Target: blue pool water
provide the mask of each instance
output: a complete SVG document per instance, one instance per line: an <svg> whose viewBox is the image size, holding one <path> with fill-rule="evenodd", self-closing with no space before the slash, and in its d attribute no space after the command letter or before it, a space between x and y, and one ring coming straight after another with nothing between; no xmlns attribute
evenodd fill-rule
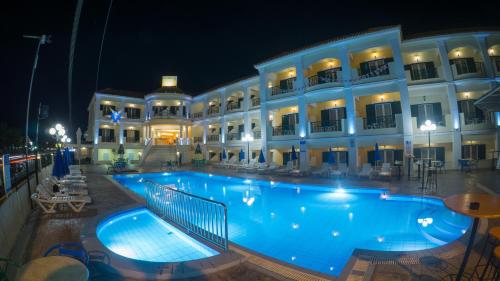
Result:
<svg viewBox="0 0 500 281"><path fill-rule="evenodd" d="M114 176L115 180L143 197L146 185L143 179L150 179L161 184L175 184L178 189L207 198L225 203L228 209L229 238L232 242L260 253L294 265L336 276L341 272L355 248L374 250L393 251L403 251L427 249L443 245L459 238L465 233L471 223L470 219L447 209L440 200L413 196L386 195L386 189L361 189L269 182L191 172L176 172L174 173L157 173Z"/></svg>
<svg viewBox="0 0 500 281"><path fill-rule="evenodd" d="M97 230L98 239L109 249L115 253L133 259L155 262L176 262L200 259L216 255L219 253L195 240L158 217L146 208L141 208L118 214L100 223Z"/></svg>

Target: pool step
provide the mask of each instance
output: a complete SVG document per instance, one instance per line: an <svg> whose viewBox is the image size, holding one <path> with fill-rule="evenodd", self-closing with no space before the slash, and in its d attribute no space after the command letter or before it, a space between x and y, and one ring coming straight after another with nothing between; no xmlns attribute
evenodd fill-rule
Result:
<svg viewBox="0 0 500 281"><path fill-rule="evenodd" d="M461 217L453 217L448 210L429 210L422 212L419 216L419 218L432 218L433 222L425 227L421 224L419 224L419 228L422 233L426 238L435 243L439 245L443 245L449 242L458 238L462 235L463 226L464 222Z"/></svg>

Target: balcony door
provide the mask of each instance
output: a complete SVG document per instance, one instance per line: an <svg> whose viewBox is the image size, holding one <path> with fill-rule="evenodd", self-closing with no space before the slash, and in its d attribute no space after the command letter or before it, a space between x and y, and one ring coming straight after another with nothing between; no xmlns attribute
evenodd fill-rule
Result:
<svg viewBox="0 0 500 281"><path fill-rule="evenodd" d="M456 70L458 75L470 73L476 73L477 71L476 62L475 64L474 58L458 58L450 60L450 64L455 64Z"/></svg>
<svg viewBox="0 0 500 281"><path fill-rule="evenodd" d="M321 123L322 127L325 127L332 126L340 124L341 120L346 118L346 111L345 107L340 107L342 108L333 108L321 110Z"/></svg>
<svg viewBox="0 0 500 281"><path fill-rule="evenodd" d="M405 66L405 70L409 70L410 71L410 75L412 80L418 80L435 78L437 77L436 70L435 65L434 67L434 62L430 61L432 62L423 62L406 65Z"/></svg>
<svg viewBox="0 0 500 281"><path fill-rule="evenodd" d="M458 101L459 113L463 113L464 115L464 123L467 124L473 124L482 122L485 118L484 113L483 111L475 106L474 103L477 100L468 99L470 100L462 100Z"/></svg>
<svg viewBox="0 0 500 281"><path fill-rule="evenodd" d="M393 58L388 58L384 59L378 59L361 63L360 64L360 73L358 74L363 75L372 74L375 76L381 75L385 75L389 74L389 69L387 68L383 69L384 66L393 61ZM377 72L378 69L378 74Z"/></svg>
<svg viewBox="0 0 500 281"><path fill-rule="evenodd" d="M419 127L424 124L426 120L430 120L434 123L438 125L443 125L443 121L441 103L426 103L422 104L411 105L411 116L417 118L417 126Z"/></svg>
<svg viewBox="0 0 500 281"><path fill-rule="evenodd" d="M379 127L384 128L391 127L395 127L395 114L401 114L401 106L399 100L394 102L386 102L382 103L370 104L366 105L366 125L370 127L371 126L376 125Z"/></svg>
<svg viewBox="0 0 500 281"><path fill-rule="evenodd" d="M283 130L294 130L295 128L295 123L296 125L299 121L298 113L290 113L292 114L288 114L282 115L282 126Z"/></svg>

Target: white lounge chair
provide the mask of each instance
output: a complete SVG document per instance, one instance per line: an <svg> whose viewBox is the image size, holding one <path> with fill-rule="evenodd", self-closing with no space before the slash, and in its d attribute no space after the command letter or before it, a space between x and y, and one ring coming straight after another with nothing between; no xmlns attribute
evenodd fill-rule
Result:
<svg viewBox="0 0 500 281"><path fill-rule="evenodd" d="M331 165L327 163L323 163L321 167L320 168L316 170L311 172L313 174L311 175L320 176L326 176L330 174L331 170Z"/></svg>
<svg viewBox="0 0 500 281"><path fill-rule="evenodd" d="M79 196L63 196L45 197L38 193L32 193L31 199L37 203L42 209L46 213L56 213L55 208L58 204L64 204L68 206L75 212L79 213L87 203L86 200Z"/></svg>
<svg viewBox="0 0 500 281"><path fill-rule="evenodd" d="M85 189L61 189L57 192L53 192L53 186L52 186L46 182L38 185L36 189L39 194L42 194L43 197L55 197L60 196L64 197L69 196L76 196L80 197L87 203L92 203L92 200L90 196L88 196L88 191Z"/></svg>
<svg viewBox="0 0 500 281"><path fill-rule="evenodd" d="M258 170L259 173L270 173L275 171L281 168L280 167L277 163L276 163L273 161L266 167L259 169Z"/></svg>
<svg viewBox="0 0 500 281"><path fill-rule="evenodd" d="M60 180L54 177L48 177L50 178L45 179L53 184L56 184L61 186L64 187L70 187L87 188L87 186L86 182L79 180Z"/></svg>
<svg viewBox="0 0 500 281"><path fill-rule="evenodd" d="M378 176L385 177L390 177L392 174L391 169L392 171L390 163L383 163L379 172L378 170Z"/></svg>
<svg viewBox="0 0 500 281"><path fill-rule="evenodd" d="M370 178L372 176L373 170L373 169L370 163L364 163L360 172L358 172L358 177L366 177Z"/></svg>
<svg viewBox="0 0 500 281"><path fill-rule="evenodd" d="M280 174L287 174L294 169L293 161L288 161L286 164L286 166L278 169L274 171L277 173Z"/></svg>
<svg viewBox="0 0 500 281"><path fill-rule="evenodd" d="M348 172L348 167L346 163L339 163L337 167L337 169L331 171L330 174L330 175L335 176L347 176Z"/></svg>

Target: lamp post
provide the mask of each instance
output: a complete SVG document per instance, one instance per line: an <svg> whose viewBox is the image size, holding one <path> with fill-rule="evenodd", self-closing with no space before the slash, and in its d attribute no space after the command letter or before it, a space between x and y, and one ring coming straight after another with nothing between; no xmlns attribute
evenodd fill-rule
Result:
<svg viewBox="0 0 500 281"><path fill-rule="evenodd" d="M432 121L430 120L426 120L425 123L420 126L420 130L428 133L428 149L427 153L428 159L428 165L430 168L431 164L430 151L431 143L430 138L431 132L436 130L436 124L432 123ZM423 175L425 174L425 165L422 160L423 167L422 172L422 189L424 188L424 184L425 178Z"/></svg>
<svg viewBox="0 0 500 281"><path fill-rule="evenodd" d="M242 139L242 141L247 143L247 164L249 164L250 158L250 154L249 149L250 141L251 143L254 139L252 135L247 133Z"/></svg>
<svg viewBox="0 0 500 281"><path fill-rule="evenodd" d="M30 104L31 100L31 95L33 82L38 60L40 47L42 45L50 43L50 35L33 36L31 35L23 35L24 38L38 40L38 43L35 55L34 63L33 63L31 76L28 93L27 106L26 114L25 129L25 151L26 175L28 190L30 190L29 169L28 159L29 147L28 133L29 123ZM38 161L36 158L34 162ZM37 173L39 171L34 171Z"/></svg>

